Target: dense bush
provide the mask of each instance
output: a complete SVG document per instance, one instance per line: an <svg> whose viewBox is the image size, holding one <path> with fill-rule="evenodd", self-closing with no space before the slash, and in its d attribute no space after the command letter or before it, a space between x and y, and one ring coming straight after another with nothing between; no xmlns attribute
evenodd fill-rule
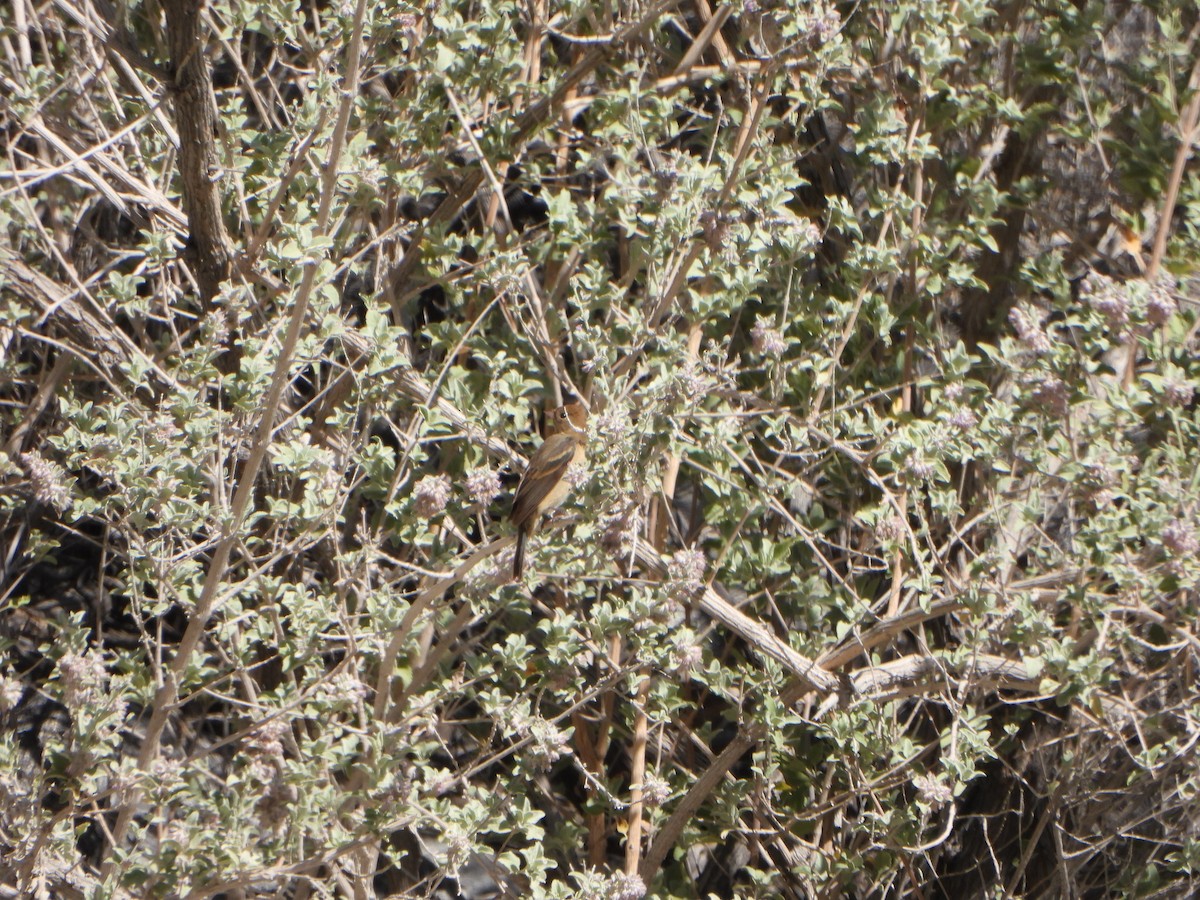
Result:
<svg viewBox="0 0 1200 900"><path fill-rule="evenodd" d="M1183 2L744 4L432 3L14 2L0 13L0 100L6 152L0 175L0 881L7 896L901 897L1191 895L1200 874L1197 410L1195 258L1200 247L1200 180L1187 164L1200 110L1197 10ZM589 467L570 473L574 496L533 540L524 580L514 583L506 499L537 436L542 409L574 393L590 406Z"/></svg>

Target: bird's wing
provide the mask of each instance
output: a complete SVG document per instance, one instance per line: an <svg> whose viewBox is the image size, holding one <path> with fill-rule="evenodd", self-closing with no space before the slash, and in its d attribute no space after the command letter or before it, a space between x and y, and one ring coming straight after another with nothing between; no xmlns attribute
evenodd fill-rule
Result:
<svg viewBox="0 0 1200 900"><path fill-rule="evenodd" d="M533 519L543 501L562 481L575 455L577 442L573 435L557 434L548 437L534 453L514 497L510 521L520 529Z"/></svg>

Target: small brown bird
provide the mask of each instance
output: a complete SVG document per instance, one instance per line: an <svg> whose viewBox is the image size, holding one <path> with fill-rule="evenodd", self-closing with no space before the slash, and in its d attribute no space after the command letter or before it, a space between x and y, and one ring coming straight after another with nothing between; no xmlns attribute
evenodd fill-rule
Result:
<svg viewBox="0 0 1200 900"><path fill-rule="evenodd" d="M525 549L528 538L535 532L543 514L556 507L564 500L571 488L565 475L572 464L585 459L587 411L580 402L572 402L555 409L549 414L548 435L531 458L514 495L510 520L518 530L513 572L514 578L519 579L523 573Z"/></svg>

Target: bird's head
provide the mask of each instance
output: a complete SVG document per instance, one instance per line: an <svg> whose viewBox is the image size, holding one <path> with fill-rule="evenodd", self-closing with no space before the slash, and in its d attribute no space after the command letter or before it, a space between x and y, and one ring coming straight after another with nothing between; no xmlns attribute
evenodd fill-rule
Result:
<svg viewBox="0 0 1200 900"><path fill-rule="evenodd" d="M564 434L574 434L586 437L587 429L588 412L581 402L575 401L553 409L550 414L550 425L551 433Z"/></svg>

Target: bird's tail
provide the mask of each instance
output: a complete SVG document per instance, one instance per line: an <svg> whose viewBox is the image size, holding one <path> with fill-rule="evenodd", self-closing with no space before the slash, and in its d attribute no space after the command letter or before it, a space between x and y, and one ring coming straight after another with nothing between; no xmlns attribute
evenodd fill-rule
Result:
<svg viewBox="0 0 1200 900"><path fill-rule="evenodd" d="M513 560L513 574L514 580L519 580L523 574L526 543L528 535L524 529L519 529L517 539L516 547Z"/></svg>

